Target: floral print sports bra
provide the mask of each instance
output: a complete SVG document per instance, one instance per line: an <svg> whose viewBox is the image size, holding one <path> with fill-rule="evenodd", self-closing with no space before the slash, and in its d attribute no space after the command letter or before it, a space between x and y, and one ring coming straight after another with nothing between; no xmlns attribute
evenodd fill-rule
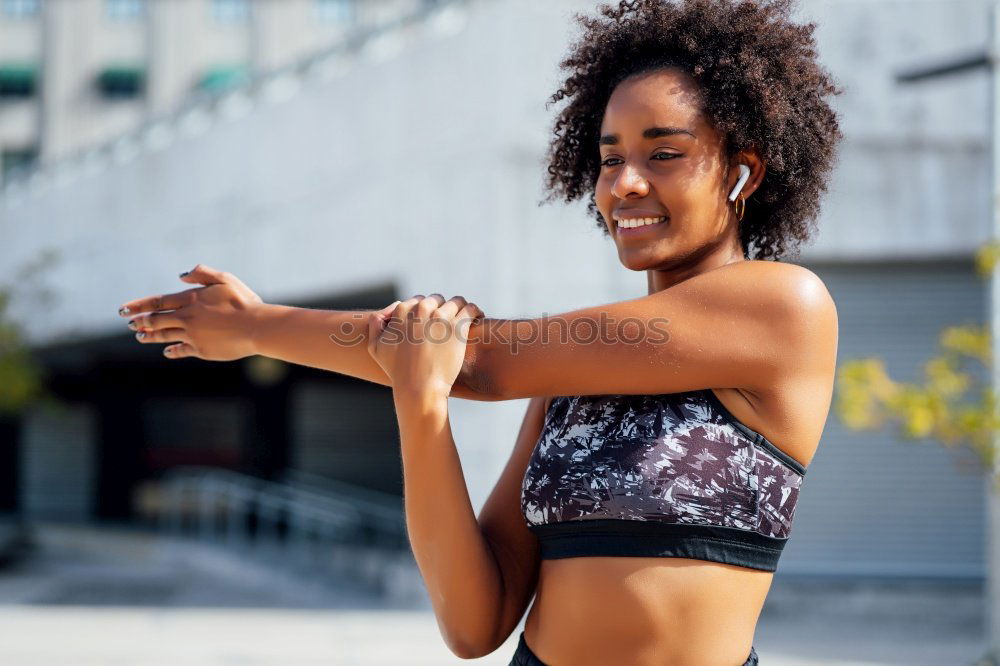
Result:
<svg viewBox="0 0 1000 666"><path fill-rule="evenodd" d="M542 559L588 556L654 556L694 558L774 571L788 537L806 467L738 420L709 388L681 393L646 395L556 396L549 406L541 434L528 463L521 490L521 509L530 530L539 538Z"/></svg>

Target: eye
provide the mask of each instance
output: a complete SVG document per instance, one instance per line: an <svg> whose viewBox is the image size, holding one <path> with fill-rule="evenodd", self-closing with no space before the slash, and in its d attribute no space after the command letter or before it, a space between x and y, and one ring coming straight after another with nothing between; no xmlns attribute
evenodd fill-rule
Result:
<svg viewBox="0 0 1000 666"><path fill-rule="evenodd" d="M659 152L653 155L654 160L662 155L664 159L672 159L677 158L682 156L680 154L676 154L664 152Z"/></svg>
<svg viewBox="0 0 1000 666"><path fill-rule="evenodd" d="M620 158L610 157L600 162L601 166L613 166L612 161L616 160L620 161Z"/></svg>

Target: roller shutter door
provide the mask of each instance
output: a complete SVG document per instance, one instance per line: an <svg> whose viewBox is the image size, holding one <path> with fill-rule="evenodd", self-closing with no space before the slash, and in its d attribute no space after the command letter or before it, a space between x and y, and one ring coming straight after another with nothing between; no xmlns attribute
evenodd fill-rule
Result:
<svg viewBox="0 0 1000 666"><path fill-rule="evenodd" d="M978 468L973 454L946 448L932 440L906 440L896 436L893 425L881 431L852 431L843 426L832 407L820 446L810 466L800 497L792 533L779 567L779 573L910 576L977 577L984 575L985 474ZM837 303L840 326L838 365L850 358L877 356L883 358L891 378L907 381L922 381L924 362L935 353L939 331L950 324L986 322L987 283L975 275L971 261L832 265L802 263L821 276Z"/></svg>
<svg viewBox="0 0 1000 666"><path fill-rule="evenodd" d="M305 381L293 387L290 397L292 420L290 466L295 469L375 490L402 496L402 469L397 426L391 391L387 388L367 382L324 383Z"/></svg>
<svg viewBox="0 0 1000 666"><path fill-rule="evenodd" d="M51 520L84 521L92 518L95 498L96 460L95 417L92 409L87 405L63 404L56 406L43 405L30 410L24 416L21 444L21 492L20 503L25 517L31 520Z"/></svg>

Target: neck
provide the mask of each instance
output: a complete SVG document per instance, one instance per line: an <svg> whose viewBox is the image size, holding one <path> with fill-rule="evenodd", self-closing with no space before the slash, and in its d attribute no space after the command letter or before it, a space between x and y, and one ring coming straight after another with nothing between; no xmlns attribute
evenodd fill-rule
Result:
<svg viewBox="0 0 1000 666"><path fill-rule="evenodd" d="M742 252L737 252L709 255L694 263L681 265L674 268L647 269L647 282L648 294L652 294L675 285L697 275L731 263L746 261Z"/></svg>

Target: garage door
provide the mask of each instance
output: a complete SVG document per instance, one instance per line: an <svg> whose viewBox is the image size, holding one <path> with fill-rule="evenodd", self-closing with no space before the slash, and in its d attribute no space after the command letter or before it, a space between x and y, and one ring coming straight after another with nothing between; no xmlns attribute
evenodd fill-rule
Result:
<svg viewBox="0 0 1000 666"><path fill-rule="evenodd" d="M932 440L904 440L891 425L882 431L852 431L842 424L832 408L821 442L802 489L792 534L779 567L780 573L969 577L984 576L984 533L986 476L971 453L946 448ZM936 352L938 332L948 325L985 322L985 299L989 285L975 275L971 262L830 265L802 263L821 276L837 303L840 323L839 364L850 358L877 356L883 359L891 378L907 381L921 381L924 362Z"/></svg>

